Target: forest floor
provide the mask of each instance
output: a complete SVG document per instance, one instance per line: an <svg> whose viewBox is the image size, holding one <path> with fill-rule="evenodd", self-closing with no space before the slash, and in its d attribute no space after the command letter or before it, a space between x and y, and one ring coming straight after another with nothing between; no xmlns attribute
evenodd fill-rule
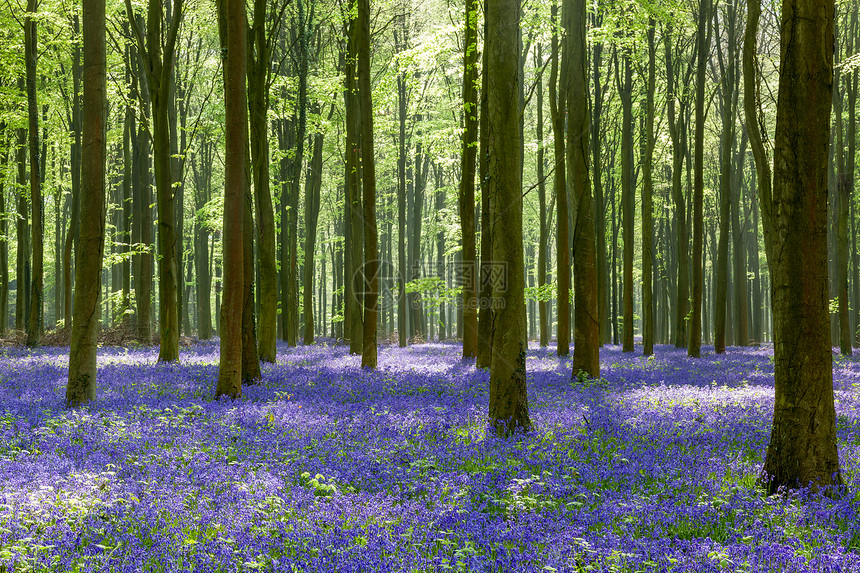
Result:
<svg viewBox="0 0 860 573"><path fill-rule="evenodd" d="M773 402L772 349L731 349L724 355L692 360L674 348L658 347L654 358L623 354L617 346L602 349L603 378L579 385L570 381L570 361L533 347L527 362L530 408L536 431L505 441L485 434L488 374L460 361L459 345L425 343L404 349L381 347L378 371L365 371L344 346L279 347L278 363L264 365L262 383L245 387L241 401L212 400L217 377L217 342L182 348L181 364L156 364L156 349L103 348L99 354L98 402L87 410L64 410L68 348L0 348L0 571L230 571L351 572L732 571L737 572L860 571L860 361L834 357L840 455L849 493L835 500L803 493L767 498L755 484L768 440Z"/></svg>

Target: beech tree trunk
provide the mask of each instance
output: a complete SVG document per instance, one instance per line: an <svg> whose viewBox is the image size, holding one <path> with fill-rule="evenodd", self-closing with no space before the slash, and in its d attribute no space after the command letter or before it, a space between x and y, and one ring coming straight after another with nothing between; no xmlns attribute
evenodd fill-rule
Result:
<svg viewBox="0 0 860 573"><path fill-rule="evenodd" d="M478 4L477 0L465 0L465 19L463 94L463 130L461 156L461 177L459 191L459 210L461 226L463 257L462 263L463 291L462 296L464 329L463 338L463 358L473 359L477 353L477 260L475 226L475 185L478 121L477 94L478 71L477 66L478 61L477 28Z"/></svg>
<svg viewBox="0 0 860 573"><path fill-rule="evenodd" d="M650 17L647 31L648 53L648 64L645 106L644 160L642 166L643 181L642 194L642 295L643 355L648 356L653 355L654 335L653 294L652 286L653 272L653 246L652 242L653 232L653 189L652 170L655 141L654 136L654 94L656 87L656 50L654 37L655 31L655 21Z"/></svg>
<svg viewBox="0 0 860 573"><path fill-rule="evenodd" d="M171 165L169 117L169 99L177 35L181 21L183 0L175 0L167 29L163 30L163 6L161 2L150 0L148 4L146 32L145 38L138 25L130 0L126 0L126 6L138 46L138 50L145 72L152 108L151 122L153 139L153 152L158 214L159 315L160 345L158 362L178 362L179 355L178 272L176 256L176 217Z"/></svg>
<svg viewBox="0 0 860 573"><path fill-rule="evenodd" d="M245 155L247 138L246 73L245 0L219 0L219 12L224 59L224 83L226 123L224 223L223 235L224 299L221 306L220 331L220 361L216 397L225 395L235 399L242 395L242 335L244 262L243 258L245 174L246 160Z"/></svg>
<svg viewBox="0 0 860 573"><path fill-rule="evenodd" d="M501 435L509 435L517 431L531 430L526 382L526 354L522 212L522 182L520 168L520 141L518 87L520 4L518 0L496 0L487 4L486 44L487 56L488 135L490 208L492 216L494 269L493 299L494 313L490 373L489 426Z"/></svg>
<svg viewBox="0 0 860 573"><path fill-rule="evenodd" d="M567 48L561 48L557 32L552 37L552 57L549 93L554 139L554 190L557 200L557 234L556 238L558 291L557 296L558 314L557 337L557 356L567 356L570 352L570 250L568 200L566 177L565 150L565 138L564 134L568 86L568 69L563 65L559 71L559 60L566 61L567 55L559 53ZM557 14L557 6L552 5L553 23ZM562 23L567 19L563 8Z"/></svg>
<svg viewBox="0 0 860 573"><path fill-rule="evenodd" d="M574 209L573 251L574 271L574 324L575 332L572 377L584 375L590 378L600 378L599 355L600 335L595 244L594 213L591 184L589 178L589 138L588 87L586 75L586 13L585 0L576 0L571 3L572 13L567 31L567 52L570 77L567 155Z"/></svg>
<svg viewBox="0 0 860 573"><path fill-rule="evenodd" d="M72 324L68 382L66 392L66 405L72 409L96 399L97 353L99 325L99 293L105 236L106 131L107 102L106 95L106 29L105 0L83 0L83 106L81 215L88 223L81 228L80 244L82 248L77 258L75 285L75 304Z"/></svg>
<svg viewBox="0 0 860 573"><path fill-rule="evenodd" d="M370 59L370 9L369 0L355 0L357 4L356 46L359 106L361 130L361 155L364 227L364 320L362 362L363 368L376 368L377 360L378 272L379 268L378 253L378 240L376 216L376 184L373 129L373 107L372 103Z"/></svg>
<svg viewBox="0 0 860 573"><path fill-rule="evenodd" d="M260 306L259 359L265 362L276 362L276 352L278 295L274 212L270 184L269 131L267 117L269 106L269 91L268 74L271 64L271 46L266 34L266 13L267 1L255 0L253 4L254 19L250 31L248 74L248 93L252 170L254 181L254 196L257 221L257 233L260 273L259 286Z"/></svg>
<svg viewBox="0 0 860 573"><path fill-rule="evenodd" d="M843 484L836 445L836 425L832 376L832 355L829 329L827 247L827 168L832 96L834 33L834 0L784 0L782 6L781 59L774 154L774 170L770 234L771 290L774 328L775 394L773 426L761 478L770 493L786 488L809 486L813 489Z"/></svg>
<svg viewBox="0 0 860 573"><path fill-rule="evenodd" d="M29 176L30 183L32 267L30 280L29 313L27 324L27 345L32 347L39 344L42 331L43 287L44 266L43 261L43 211L39 135L39 113L36 82L38 52L37 29L35 19L29 15L36 12L36 0L27 0L27 15L24 20L25 44L26 90L28 104L29 158L30 171Z"/></svg>
<svg viewBox="0 0 860 573"><path fill-rule="evenodd" d="M693 217L692 287L690 330L688 340L688 357L699 357L702 336L703 288L703 265L702 258L704 233L703 224L704 182L704 163L703 152L704 148L705 96L706 66L711 34L711 0L701 0L699 10L696 86L694 152Z"/></svg>

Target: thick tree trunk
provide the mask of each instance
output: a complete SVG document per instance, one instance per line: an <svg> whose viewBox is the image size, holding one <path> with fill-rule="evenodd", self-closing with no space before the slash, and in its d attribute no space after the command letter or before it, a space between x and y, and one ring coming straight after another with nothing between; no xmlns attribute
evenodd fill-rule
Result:
<svg viewBox="0 0 860 573"><path fill-rule="evenodd" d="M76 407L96 399L96 360L99 325L99 291L104 245L105 223L106 118L107 114L106 85L106 21L104 0L83 0L83 7L83 73L84 83L83 106L81 216L88 222L81 230L80 244L82 248L76 264L75 303L72 325L68 383L66 393L66 406Z"/></svg>
<svg viewBox="0 0 860 573"><path fill-rule="evenodd" d="M522 225L522 183L520 169L520 142L518 92L518 73L519 51L517 37L520 20L520 4L518 0L498 0L487 4L486 49L488 53L486 72L488 76L489 184L493 233L493 255L499 273L494 277L493 294L494 312L490 374L489 424L498 434L507 435L519 430L531 430L526 382L525 311L524 297ZM499 275L504 275L504 281L499 281Z"/></svg>
<svg viewBox="0 0 860 573"><path fill-rule="evenodd" d="M225 276L224 302L221 309L220 350L219 375L215 397L225 395L235 399L242 395L242 332L244 263L243 259L245 172L246 160L247 122L245 76L246 72L245 9L245 0L219 0L220 28L227 33L222 34L222 45L225 49L224 84L226 116L224 225L223 230L223 260Z"/></svg>
<svg viewBox="0 0 860 573"><path fill-rule="evenodd" d="M591 186L588 167L589 151L588 143L589 131L586 36L586 13L585 0L576 0L572 3L572 14L567 32L567 52L570 77L567 155L574 209L574 292L575 332L572 377L584 376L598 379L600 374L599 357L600 333L597 288L594 218Z"/></svg>
<svg viewBox="0 0 860 573"><path fill-rule="evenodd" d="M773 191L770 264L775 348L775 397L773 427L761 478L771 494L781 488L809 486L813 488L842 484L836 442L836 426L832 377L832 357L828 321L827 240L827 172L834 44L834 4L832 0L784 0L782 9L781 60L775 143Z"/></svg>

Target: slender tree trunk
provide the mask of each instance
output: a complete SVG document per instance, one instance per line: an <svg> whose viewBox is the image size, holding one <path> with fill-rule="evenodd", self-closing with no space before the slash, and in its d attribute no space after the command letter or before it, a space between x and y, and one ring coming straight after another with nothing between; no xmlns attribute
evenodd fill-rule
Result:
<svg viewBox="0 0 860 573"><path fill-rule="evenodd" d="M475 181L478 125L477 90L478 74L477 33L478 0L465 0L465 21L463 93L463 118L464 130L462 138L461 163L461 176L459 192L459 210L461 225L463 256L463 303L464 315L463 358L474 358L477 353L477 296L475 216Z"/></svg>
<svg viewBox="0 0 860 573"><path fill-rule="evenodd" d="M701 0L699 10L696 87L695 112L693 205L693 238L692 271L693 278L691 318L688 345L688 357L700 357L702 329L702 315L703 267L702 258L703 242L704 164L703 159L705 110L704 106L707 56L705 51L709 49L710 42L711 0Z"/></svg>
<svg viewBox="0 0 860 573"><path fill-rule="evenodd" d="M350 354L358 355L363 352L363 335L364 331L362 311L364 307L364 244L364 220L362 206L361 186L360 139L361 130L357 78L357 48L355 44L357 19L353 18L349 24L347 55L345 63L345 82L346 88L344 93L346 114L346 197L349 237L346 242L349 262L345 279L350 283L346 291L348 300L347 321L346 326L350 343Z"/></svg>
<svg viewBox="0 0 860 573"><path fill-rule="evenodd" d="M370 9L369 0L355 0L357 4L357 15L355 45L360 120L361 126L361 157L364 224L364 319L362 367L376 369L377 363L378 268L376 206L376 184L373 129L373 109L371 93L370 46Z"/></svg>
<svg viewBox="0 0 860 573"><path fill-rule="evenodd" d="M518 87L519 50L517 37L520 21L520 4L518 0L498 0L487 3L486 48L488 54L486 72L488 79L489 179L492 225L497 231L492 235L495 263L504 265L505 279L502 283L495 279L493 287L494 312L490 374L489 424L498 434L508 435L518 430L531 430L526 383L526 361L525 334L522 226L522 183L520 169L520 145Z"/></svg>
<svg viewBox="0 0 860 573"><path fill-rule="evenodd" d="M655 20L650 18L647 32L648 48L648 72L645 106L645 155L642 167L643 180L642 195L642 297L643 355L648 356L653 355L654 335L653 294L652 288L653 266L653 191L652 170L654 146L654 94L656 87L656 50L654 37L655 31Z"/></svg>
<svg viewBox="0 0 860 573"><path fill-rule="evenodd" d="M29 242L29 217L26 193L23 191L26 187L27 130L20 127L17 131L17 142L16 161L18 169L17 178L18 185L17 200L17 219L16 224L17 246L16 273L16 303L15 326L16 330L23 330L28 323L29 303L29 292L28 288L30 267L29 258L30 247Z"/></svg>
<svg viewBox="0 0 860 573"><path fill-rule="evenodd" d="M267 117L269 105L268 71L271 65L271 50L266 34L266 0L255 0L253 6L254 21L250 29L248 76L248 94L252 164L255 206L257 222L257 243L260 271L259 291L261 312L259 318L260 331L259 342L259 358L264 362L276 362L277 315L278 299L274 212L271 193L269 167L270 161Z"/></svg>
<svg viewBox="0 0 860 573"><path fill-rule="evenodd" d="M546 165L544 144L543 81L539 78L537 86L537 114L536 135L538 147L537 152L537 168L539 207L539 242L537 257L537 282L540 294L538 301L539 327L539 339L541 347L547 347L549 339L548 316L547 317L548 303L543 293L547 282L547 258L549 238L546 197L545 172ZM543 45L538 42L535 53L535 64L538 69L543 65Z"/></svg>
<svg viewBox="0 0 860 573"><path fill-rule="evenodd" d="M407 346L407 295L405 289L407 272L406 253L406 203L407 199L406 166L407 161L406 152L406 130L407 100L406 73L401 70L397 78L399 136L398 141L398 191L397 195L398 217L398 316L397 326L399 347ZM398 18L398 26L395 30L395 41L398 53L405 51L407 47L405 14Z"/></svg>
<svg viewBox="0 0 860 573"><path fill-rule="evenodd" d="M70 329L72 320L72 274L73 264L72 253L77 244L79 235L80 190L81 136L80 100L81 80L81 55L80 46L76 43L73 53L72 71L73 83L72 111L70 117L70 131L74 134L70 152L71 176L71 214L63 252L64 292L64 326ZM77 33L79 29L78 15L74 15L73 30ZM132 73L132 91L134 92L136 79ZM131 66L130 59L127 65Z"/></svg>
<svg viewBox="0 0 860 573"><path fill-rule="evenodd" d="M169 99L177 35L181 21L183 0L174 0L172 13L166 30L163 29L163 3L151 0L148 4L146 33L145 37L138 26L130 0L126 0L126 8L133 27L145 73L152 107L151 121L153 137L153 152L158 214L159 312L160 347L158 360L166 362L178 361L179 356L178 271L176 257L176 228L175 205L171 168L169 114Z"/></svg>
<svg viewBox="0 0 860 573"><path fill-rule="evenodd" d="M106 85L106 21L104 0L83 0L83 79L82 188L81 215L88 222L81 230L80 243L82 247L76 266L76 291L69 360L69 375L66 393L66 406L76 407L96 399L96 360L99 325L99 289L104 248L105 218L106 118L107 114Z"/></svg>
<svg viewBox="0 0 860 573"><path fill-rule="evenodd" d="M492 291L491 272L493 240L492 236L489 185L489 130L488 107L488 54L486 48L482 53L482 63L479 126L479 177L481 192L481 258L479 278L480 282L478 328L478 346L476 364L477 368L491 368L492 344L494 313L492 309ZM484 30L487 31L487 9L485 0L484 5Z"/></svg>
<svg viewBox="0 0 860 573"><path fill-rule="evenodd" d="M313 134L313 144L312 157L308 167L306 178L304 207L305 211L305 259L303 283L304 287L303 298L303 304L305 311L303 342L306 346L314 343L314 334L313 291L314 282L315 250L318 219L320 207L320 196L322 180L322 167L324 135L321 131ZM314 112L318 114L319 110L317 106ZM325 281L324 271L321 281Z"/></svg>
<svg viewBox="0 0 860 573"><path fill-rule="evenodd" d="M39 344L42 331L43 283L44 268L43 261L43 210L39 134L39 113L36 82L38 51L37 30L36 21L29 15L36 12L36 0L28 0L27 15L24 20L25 42L26 89L28 106L30 183L32 261L30 282L29 315L27 322L27 345L32 347Z"/></svg>
<svg viewBox="0 0 860 573"><path fill-rule="evenodd" d="M600 326L600 337L601 345L607 342L611 329L607 280L605 220L605 204L602 177L602 138L601 129L604 98L604 90L601 80L602 56L603 44L596 39L593 43L592 71L591 78L593 83L592 124L591 141L593 182L594 188L594 198L598 295L598 318ZM594 27L602 26L602 15L594 14Z"/></svg>
<svg viewBox="0 0 860 573"><path fill-rule="evenodd" d="M843 96L840 87L841 74L838 68L834 72L832 96L832 102L835 127L835 138L836 200L831 207L834 212L836 220L836 272L832 279L835 284L837 294L840 352L844 356L852 356L852 339L850 323L848 294L849 214L853 191L850 186L850 178L846 169L843 134ZM835 26L834 34L838 39L838 26Z"/></svg>
<svg viewBox="0 0 860 573"><path fill-rule="evenodd" d="M621 199L623 247L622 255L623 261L623 284L622 299L623 321L622 351L627 352L634 352L633 285L634 229L634 206L635 192L633 180L633 135L632 98L633 94L631 57L625 49L622 56L622 61L616 66L619 92L622 104L621 147Z"/></svg>
<svg viewBox="0 0 860 573"><path fill-rule="evenodd" d="M557 221L557 234L556 238L558 291L557 296L558 311L557 342L557 353L560 357L569 355L570 335L570 252L568 200L566 177L564 132L568 89L568 75L567 66L562 66L559 71L559 58L565 62L557 33L552 36L552 58L549 93L554 139L554 158L555 162L554 179L554 191L558 202ZM553 4L552 14L557 15L557 6ZM563 22L565 18L564 11L562 17Z"/></svg>
<svg viewBox="0 0 860 573"><path fill-rule="evenodd" d="M219 16L224 52L224 80L226 124L224 224L223 231L223 260L225 276L224 302L221 309L220 350L219 374L215 397L225 395L235 399L242 395L242 336L244 256L243 252L244 222L244 208L247 129L247 108L245 80L246 75L245 0L219 0Z"/></svg>
<svg viewBox="0 0 860 573"><path fill-rule="evenodd" d="M9 283L8 250L8 220L3 216L0 220L0 336L6 332L8 324L8 305ZM7 138L7 125L5 121L0 120L0 173L6 173L11 144L11 137ZM5 177L0 177L0 213L6 213Z"/></svg>
<svg viewBox="0 0 860 573"><path fill-rule="evenodd" d="M667 80L667 96L668 126L672 143L673 158L672 165L672 195L675 211L677 245L676 250L677 263L675 313L674 343L677 348L687 347L687 315L689 306L688 269L688 246L685 202L682 187L682 169L684 161L684 145L682 140L683 112L676 114L676 88L675 67L671 45L672 29L671 22L667 27L664 39Z"/></svg>

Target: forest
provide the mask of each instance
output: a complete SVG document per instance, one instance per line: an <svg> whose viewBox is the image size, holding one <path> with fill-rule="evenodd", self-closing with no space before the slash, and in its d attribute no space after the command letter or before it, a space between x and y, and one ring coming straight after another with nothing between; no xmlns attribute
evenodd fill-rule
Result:
<svg viewBox="0 0 860 573"><path fill-rule="evenodd" d="M0 551L0 571L265 571L700 572L860 571L860 275L855 188L860 40L860 1L843 0L253 0L0 0Z"/></svg>

